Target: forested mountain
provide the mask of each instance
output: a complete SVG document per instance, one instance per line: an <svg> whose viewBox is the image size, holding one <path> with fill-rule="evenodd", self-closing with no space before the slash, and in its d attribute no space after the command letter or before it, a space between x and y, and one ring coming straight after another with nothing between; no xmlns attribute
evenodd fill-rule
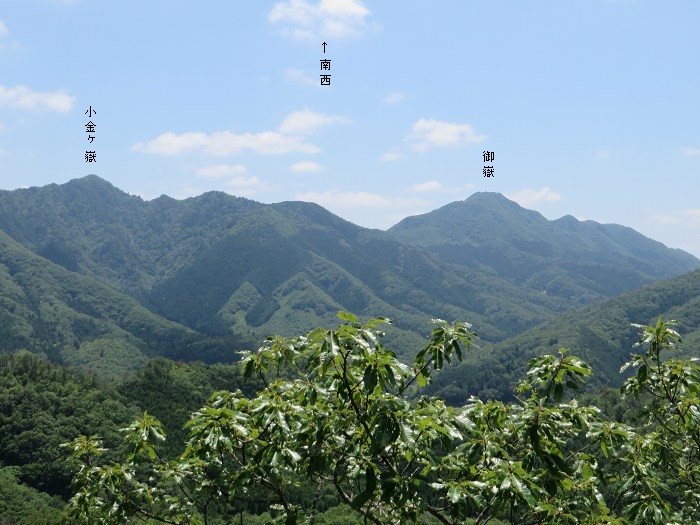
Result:
<svg viewBox="0 0 700 525"><path fill-rule="evenodd" d="M404 219L389 230L402 241L426 248L445 261L468 268L481 267L494 272L500 277L521 286L565 299L569 305L582 305L635 289L660 279L672 277L700 266L700 260L681 250L668 248L661 243L650 239L630 228L614 224L602 224L592 221L580 221L569 215L551 222L537 212L525 209L497 193L480 192L465 200L451 203L429 213Z"/></svg>
<svg viewBox="0 0 700 525"><path fill-rule="evenodd" d="M363 318L380 315L394 318L396 325L387 329L386 345L411 359L424 343L432 317L470 321L481 340L462 365L440 371L429 391L459 405L472 394L509 398L513 382L523 377L528 359L566 347L593 365L593 386L620 383L619 367L628 357L637 334L630 322L652 323L658 315L681 320L680 332L689 348L700 346L700 269L573 311L577 306L698 267L699 261L688 254L667 248L627 228L565 218L552 222L496 194L478 194L421 217L408 218L387 232L357 227L312 203L290 202L268 205L215 192L180 201L164 196L149 202L127 194L94 175L67 184L0 192L0 373L0 524L64 524L63 509L71 475L66 450L57 446L81 435L100 435L111 450L104 461L123 451L123 435L116 430L144 410L162 420L169 440L161 451L166 459L180 454L190 429L182 426L215 390L240 390L255 400L265 381L244 382L239 366L182 362L235 360L234 349L257 347L260 339L270 335L296 335L319 326L335 326L337 310L354 311ZM352 523L347 510L329 491L303 485L293 495L303 508L318 508L318 523ZM269 515L251 516L267 509L257 505L245 506L245 524L269 522ZM20 349L44 355L57 363L92 373L76 373Z"/></svg>
<svg viewBox="0 0 700 525"><path fill-rule="evenodd" d="M700 262L686 253L665 248L627 228L563 219L551 222L497 194L479 194L421 217L410 217L387 232L358 227L311 203L291 202L267 205L217 192L179 201L165 196L149 201L125 193L98 177L88 176L65 184L0 192L0 230L36 255L31 264L64 271L50 288L87 277L93 280L79 289L94 289L98 279L102 283L99 294L124 299L124 293L137 300L156 325L168 318L184 335L183 326L210 337L234 337L241 346L272 334L289 334L334 323L337 310L352 311L364 316L386 315L396 320L388 340L400 348L411 348L428 330L430 317L470 320L484 341L501 341L570 308L697 267ZM158 353L190 359L201 358L205 343L183 349L179 334L169 345L169 350L128 351L136 357ZM222 354L221 338L207 344L209 356ZM9 275L3 297L13 297L17 277ZM80 336L66 335L78 352L85 352ZM63 323L67 334L75 325ZM36 348L25 341L19 346Z"/></svg>
<svg viewBox="0 0 700 525"><path fill-rule="evenodd" d="M24 349L47 355L54 361L82 369L90 369L109 375L118 374L128 369L141 368L150 357L161 355L177 358L199 354L201 359L212 360L233 359L232 340L219 341L208 339L186 327L158 316L127 295L94 278L72 272L37 255L17 243L0 230L0 352Z"/></svg>
<svg viewBox="0 0 700 525"><path fill-rule="evenodd" d="M602 385L618 386L626 376L620 373L620 368L634 351L633 346L639 339L639 330L631 324L651 324L661 315L666 320L679 320L678 330L683 339L679 357L700 357L700 269L677 277L650 285L609 300L566 313L514 337L484 348L471 355L459 366L446 370L431 386L431 391L442 396L451 403L460 404L472 394L507 399L512 398L514 385L526 370L528 360L544 354L557 355L559 348L566 348L589 363L595 372L589 383L594 387Z"/></svg>

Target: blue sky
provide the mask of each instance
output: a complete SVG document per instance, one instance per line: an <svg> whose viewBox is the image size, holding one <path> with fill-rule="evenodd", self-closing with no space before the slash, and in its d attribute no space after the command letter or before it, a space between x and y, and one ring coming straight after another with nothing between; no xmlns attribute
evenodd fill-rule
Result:
<svg viewBox="0 0 700 525"><path fill-rule="evenodd" d="M215 189L265 202L308 199L361 226L387 228L405 216L426 212L479 191L498 191L551 219L564 215L628 225L653 238L700 256L700 32L700 2L623 0L517 1L428 1L293 0L279 1L83 0L0 0L0 189L60 183L94 172L125 191L150 199L165 193L180 199ZM331 86L320 86L320 59L331 59ZM483 178L483 151L494 151L494 178ZM93 143L88 143L86 109L95 109ZM96 151L96 163L85 163L87 150Z"/></svg>

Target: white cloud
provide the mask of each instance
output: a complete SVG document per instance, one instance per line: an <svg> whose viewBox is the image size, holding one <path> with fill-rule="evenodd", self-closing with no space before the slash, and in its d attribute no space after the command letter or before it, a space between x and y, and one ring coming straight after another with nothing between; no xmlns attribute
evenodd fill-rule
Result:
<svg viewBox="0 0 700 525"><path fill-rule="evenodd" d="M205 146L208 142L208 137L205 133L197 132L189 132L178 135L170 131L159 136L155 139L147 143L139 143L133 146L133 150L149 153L165 155L174 155Z"/></svg>
<svg viewBox="0 0 700 525"><path fill-rule="evenodd" d="M682 149L682 155L685 156L700 156L700 148L697 148L687 147Z"/></svg>
<svg viewBox="0 0 700 525"><path fill-rule="evenodd" d="M318 3L313 3L306 0L288 0L275 4L268 15L268 21L273 24L280 24L283 34L296 40L311 40L315 38L328 38L339 39L358 36L369 27L366 18L370 13L369 9L359 0L322 0Z"/></svg>
<svg viewBox="0 0 700 525"><path fill-rule="evenodd" d="M0 36L8 35L9 33L9 32L6 26L2 20L0 20Z"/></svg>
<svg viewBox="0 0 700 525"><path fill-rule="evenodd" d="M0 85L0 106L10 107L16 109L47 110L62 112L69 112L72 108L75 97L69 95L62 91L48 92L36 92L32 91L25 86L19 85L12 88L8 88Z"/></svg>
<svg viewBox="0 0 700 525"><path fill-rule="evenodd" d="M295 68L289 67L285 69L284 74L285 78L290 81L296 83L303 85L307 85L320 86L320 82L319 77L313 78L308 75L302 70Z"/></svg>
<svg viewBox="0 0 700 525"><path fill-rule="evenodd" d="M239 176L227 181L227 185L233 188L238 189L251 189L260 186L262 182L257 176L246 177L244 176Z"/></svg>
<svg viewBox="0 0 700 525"><path fill-rule="evenodd" d="M324 192L309 192L298 194L297 197L300 200L314 202L323 206L354 207L382 207L386 205L387 199L380 195L367 192L343 192L336 190L331 190Z"/></svg>
<svg viewBox="0 0 700 525"><path fill-rule="evenodd" d="M400 152L394 151L390 152L388 152L383 154L380 158L380 162L392 162L397 161L403 158L403 156Z"/></svg>
<svg viewBox="0 0 700 525"><path fill-rule="evenodd" d="M544 187L538 190L534 189L524 189L512 195L505 195L510 199L525 207L531 206L541 202L551 202L560 200L562 196L558 193L553 191L548 187Z"/></svg>
<svg viewBox="0 0 700 525"><path fill-rule="evenodd" d="M409 137L410 141L414 142L413 148L417 151L422 152L432 148L445 147L452 147L460 145L480 142L485 140L486 136L476 134L473 128L470 124L460 124L441 121L433 119L420 119L413 124L412 133Z"/></svg>
<svg viewBox="0 0 700 525"><path fill-rule="evenodd" d="M391 92L384 98L384 102L387 104L395 104L405 99L405 95L403 93L397 92Z"/></svg>
<svg viewBox="0 0 700 525"><path fill-rule="evenodd" d="M411 214L424 213L435 207L435 203L417 196L408 197L398 194L385 195L361 191L343 191L336 188L326 191L298 193L295 199L314 202L341 216L346 219L366 227L381 228L388 228L399 220Z"/></svg>
<svg viewBox="0 0 700 525"><path fill-rule="evenodd" d="M668 225L673 225L678 224L678 217L666 214L654 213L648 217L651 222L655 224Z"/></svg>
<svg viewBox="0 0 700 525"><path fill-rule="evenodd" d="M423 183L416 184L411 187L411 191L420 193L425 192L439 191L439 190L443 189L443 185L439 181L431 180Z"/></svg>
<svg viewBox="0 0 700 525"><path fill-rule="evenodd" d="M344 117L315 112L308 109L300 111L295 111L289 114L283 121L279 128L280 132L293 135L306 135L313 134L319 127L337 123L350 123L350 120Z"/></svg>
<svg viewBox="0 0 700 525"><path fill-rule="evenodd" d="M135 144L132 149L136 151L164 155L175 155L195 150L200 150L207 154L215 156L230 156L245 150L250 150L263 155L272 155L296 152L314 154L319 152L320 148L312 144L305 142L299 137L288 136L277 132L265 131L267 132L235 134L228 131L208 133L198 132L188 132L179 135L171 132L167 132L148 142Z"/></svg>
<svg viewBox="0 0 700 525"><path fill-rule="evenodd" d="M660 212L649 210L648 221L653 224L672 225L677 225L685 227L695 227L700 226L700 208L686 208L686 209L663 211L665 212Z"/></svg>
<svg viewBox="0 0 700 525"><path fill-rule="evenodd" d="M291 152L314 154L319 152L320 148L306 141L302 136L312 134L324 126L339 123L351 123L349 119L341 116L315 112L307 109L288 114L281 124L278 131L268 131L236 134L229 131L221 131L209 133L199 132L187 132L180 134L169 132L164 133L152 140L135 144L132 148L135 151L163 155L176 155L193 151L199 151L209 155L220 157L232 155L248 150L264 155L286 154ZM218 172L229 168L222 168L219 164Z"/></svg>
<svg viewBox="0 0 700 525"><path fill-rule="evenodd" d="M0 157L4 156L7 153L4 149L0 148Z"/></svg>
<svg viewBox="0 0 700 525"><path fill-rule="evenodd" d="M387 210L398 207L417 206L424 206L427 202L418 198L409 198L397 196L388 197L379 194L361 191L359 192L347 192L336 189L332 189L324 192L307 192L297 194L296 198L300 200L314 202L328 208L378 208Z"/></svg>
<svg viewBox="0 0 700 525"><path fill-rule="evenodd" d="M601 160L605 160L609 159L611 155L609 151L604 149L600 150L596 153L596 159Z"/></svg>
<svg viewBox="0 0 700 525"><path fill-rule="evenodd" d="M296 173L311 172L316 172L321 170L324 168L319 164L312 161L302 161L292 165L290 168L291 171Z"/></svg>
<svg viewBox="0 0 700 525"><path fill-rule="evenodd" d="M247 172L247 170L245 166L241 164L230 165L224 164L218 164L216 165L205 166L198 169L196 173L201 177L224 177L243 174Z"/></svg>

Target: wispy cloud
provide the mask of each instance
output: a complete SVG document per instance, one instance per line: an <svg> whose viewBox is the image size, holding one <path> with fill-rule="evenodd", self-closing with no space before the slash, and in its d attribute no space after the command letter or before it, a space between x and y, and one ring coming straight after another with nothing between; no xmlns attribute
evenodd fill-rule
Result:
<svg viewBox="0 0 700 525"><path fill-rule="evenodd" d="M264 155L275 155L296 152L310 154L318 153L321 149L297 136L288 136L281 133L269 131L254 133L235 134L227 131L208 133L199 132L189 132L178 134L171 132L165 133L150 141L136 144L131 148L135 151L163 155L176 155L192 151L199 151L216 157L229 156L248 150Z"/></svg>
<svg viewBox="0 0 700 525"><path fill-rule="evenodd" d="M540 189L524 189L512 195L505 195L510 199L518 203L525 208L541 202L551 202L561 200L561 195L548 187L544 187Z"/></svg>
<svg viewBox="0 0 700 525"><path fill-rule="evenodd" d="M360 0L322 0L316 4L307 0L288 0L274 5L268 15L268 22L281 27L282 34L296 40L312 40L316 38L326 38L339 39L358 36L370 27L367 21L370 11Z"/></svg>
<svg viewBox="0 0 700 525"><path fill-rule="evenodd" d="M294 164L290 167L290 171L296 173L313 172L317 172L323 170L323 166L315 162L311 161L301 161Z"/></svg>
<svg viewBox="0 0 700 525"><path fill-rule="evenodd" d="M336 188L325 191L298 193L295 199L314 202L347 219L368 227L388 228L402 218L412 214L423 213L430 210L434 205L431 201L417 196L406 196L399 194L385 195L377 193L358 191L343 191Z"/></svg>
<svg viewBox="0 0 700 525"><path fill-rule="evenodd" d="M340 123L347 124L352 122L345 117L316 112L307 109L300 111L295 111L289 114L283 121L278 130L282 133L293 135L309 135L314 133L321 127L333 124Z"/></svg>
<svg viewBox="0 0 700 525"><path fill-rule="evenodd" d="M345 117L315 112L307 109L290 113L283 120L278 131L267 131L251 133L233 133L229 131L219 131L210 133L200 132L187 132L179 134L172 132L166 132L147 142L140 142L131 147L135 151L163 155L175 155L195 151L218 157L229 156L248 150L263 155L275 155L291 153L299 153L314 154L320 151L319 147L306 141L302 136L312 134L321 127L337 123L347 123L351 121Z"/></svg>
<svg viewBox="0 0 700 525"><path fill-rule="evenodd" d="M700 226L700 208L685 208L687 209L673 210L669 210L661 212L649 210L648 221L654 224L671 225L679 225L695 227Z"/></svg>
<svg viewBox="0 0 700 525"><path fill-rule="evenodd" d="M353 208L357 207L370 208L386 208L388 207L425 205L426 201L421 199L412 197L392 196L390 197L375 193L367 192L348 192L335 189L321 192L308 192L296 194L299 200L310 201L325 206L333 206L343 208Z"/></svg>
<svg viewBox="0 0 700 525"><path fill-rule="evenodd" d="M19 42L4 37L9 37L10 33L5 23L0 18L0 51L9 50L13 50L19 48Z"/></svg>
<svg viewBox="0 0 700 525"><path fill-rule="evenodd" d="M217 164L215 165L205 166L198 169L196 174L201 177L211 177L218 178L244 174L248 171L245 166L241 164L230 165L228 164Z"/></svg>
<svg viewBox="0 0 700 525"><path fill-rule="evenodd" d="M478 135L470 124L463 124L453 123L431 119L421 119L413 123L412 132L408 139L412 144L415 151L423 152L433 148L452 147L481 142L488 138L484 135Z"/></svg>
<svg viewBox="0 0 700 525"><path fill-rule="evenodd" d="M33 91L21 84L11 88L0 85L0 106L16 109L26 109L39 111L46 110L58 112L67 112L72 109L75 98L62 91L46 92L39 92Z"/></svg>
<svg viewBox="0 0 700 525"><path fill-rule="evenodd" d="M284 70L284 75L286 79L294 83L310 86L320 86L320 82L319 77L310 77L305 71L295 68L289 67Z"/></svg>
<svg viewBox="0 0 700 525"><path fill-rule="evenodd" d="M0 157L5 156L7 152L4 149L0 148Z"/></svg>
<svg viewBox="0 0 700 525"><path fill-rule="evenodd" d="M390 92L384 99L384 103L392 105L397 103L405 99L406 98L404 94L400 92Z"/></svg>
<svg viewBox="0 0 700 525"><path fill-rule="evenodd" d="M253 196L258 190L262 189L266 186L259 177L255 176L246 177L244 176L239 176L233 178L226 182L226 185L236 194L240 196Z"/></svg>
<svg viewBox="0 0 700 525"><path fill-rule="evenodd" d="M683 148L681 152L683 156L700 156L700 148L688 147L684 148Z"/></svg>
<svg viewBox="0 0 700 525"><path fill-rule="evenodd" d="M344 192L335 189L323 192L308 192L297 194L299 200L314 202L323 206L334 206L342 208L355 207L365 207L378 208L386 205L388 200L384 197L378 194L366 192Z"/></svg>
<svg viewBox="0 0 700 525"><path fill-rule="evenodd" d="M608 150L602 149L596 153L596 159L599 160L608 160L611 156L610 152Z"/></svg>
<svg viewBox="0 0 700 525"><path fill-rule="evenodd" d="M411 187L411 191L421 193L438 191L443 189L443 185L439 181L431 180L423 183L416 184Z"/></svg>
<svg viewBox="0 0 700 525"><path fill-rule="evenodd" d="M394 162L399 160L403 158L403 156L400 152L396 151L390 151L392 152L387 152L383 154L380 158L380 162Z"/></svg>

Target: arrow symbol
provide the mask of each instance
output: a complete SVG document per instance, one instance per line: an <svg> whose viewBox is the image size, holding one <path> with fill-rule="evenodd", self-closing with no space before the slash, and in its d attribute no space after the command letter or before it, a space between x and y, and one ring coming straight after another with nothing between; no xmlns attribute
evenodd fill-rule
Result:
<svg viewBox="0 0 700 525"><path fill-rule="evenodd" d="M327 43L325 42L322 43L323 49L324 54L326 50L326 47Z"/></svg>

